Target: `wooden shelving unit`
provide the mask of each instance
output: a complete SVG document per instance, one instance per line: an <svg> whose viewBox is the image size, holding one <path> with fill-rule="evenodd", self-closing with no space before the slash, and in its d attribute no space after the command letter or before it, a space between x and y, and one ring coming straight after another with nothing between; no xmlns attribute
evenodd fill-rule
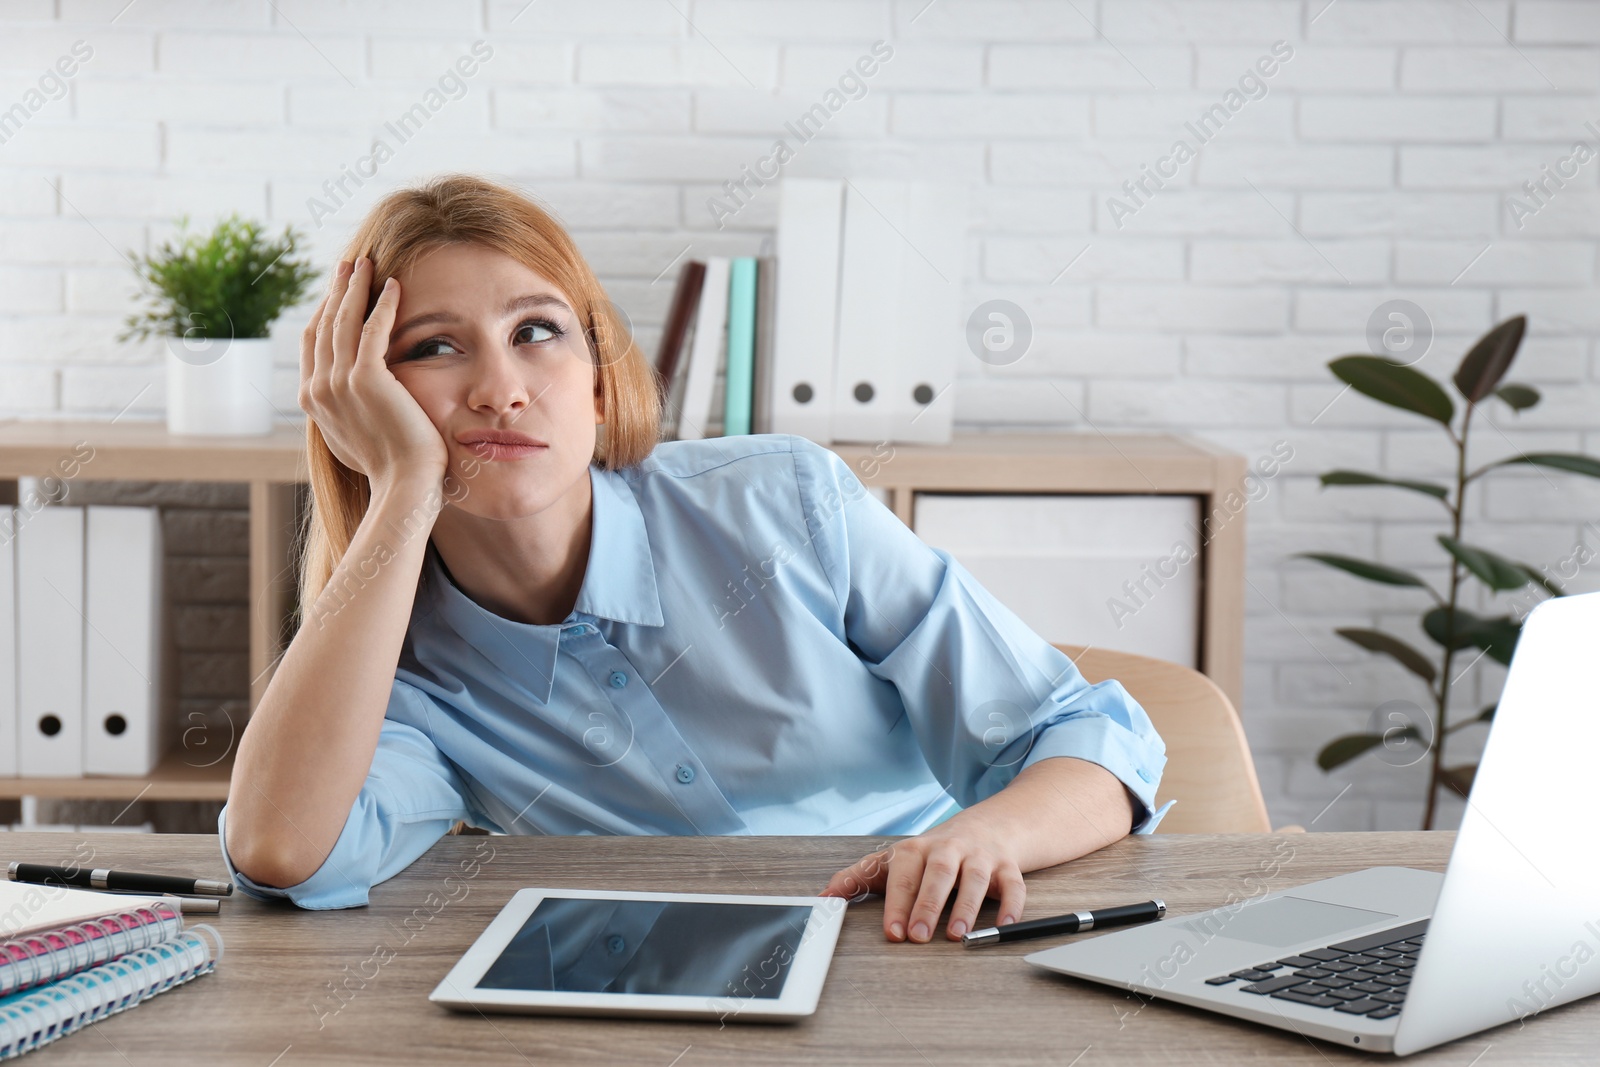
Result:
<svg viewBox="0 0 1600 1067"><path fill-rule="evenodd" d="M161 801L226 800L232 768L231 756L207 767L191 764L194 755L174 750L167 755L149 777L0 777L0 799L14 799L26 796L56 798Z"/></svg>
<svg viewBox="0 0 1600 1067"><path fill-rule="evenodd" d="M249 485L250 539L249 553L250 607L249 656L251 707L260 699L281 651L281 636L294 602L295 571L291 555L294 534L296 485L306 482L304 428L281 424L272 434L252 437L179 436L168 433L164 423L121 421L32 421L0 419L0 503L18 503L18 478L61 477L63 463L77 462L76 479L91 480L244 482ZM193 766L215 758L179 749L169 754L149 778L0 778L0 799L27 796L162 800L226 799L231 758L205 767Z"/></svg>
<svg viewBox="0 0 1600 1067"><path fill-rule="evenodd" d="M94 450L76 476L88 480L242 481L250 486L250 657L252 709L263 693L281 652L281 637L293 603L296 575L292 555L296 486L306 481L304 429L286 424L263 437L174 437L161 423L0 420L0 502L17 502L17 478L49 476L84 443ZM1191 439L1169 435L1106 435L1081 433L957 434L949 445L832 445L867 485L886 489L890 507L913 528L917 492L1145 494L1178 494L1198 497L1207 514L1223 494L1238 488L1247 468L1244 458ZM0 799L27 796L167 800L226 799L232 760L181 750L170 753L149 778L0 778ZM1205 545L1200 665L1237 704L1242 686L1244 522L1229 524Z"/></svg>

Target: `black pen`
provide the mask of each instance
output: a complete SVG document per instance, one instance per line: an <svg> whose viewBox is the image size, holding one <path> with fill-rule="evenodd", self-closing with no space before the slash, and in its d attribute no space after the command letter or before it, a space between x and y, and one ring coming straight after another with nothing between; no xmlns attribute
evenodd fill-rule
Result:
<svg viewBox="0 0 1600 1067"><path fill-rule="evenodd" d="M14 881L38 884L53 884L100 890L115 890L139 893L194 895L217 897L231 895L233 886L232 882L77 867L51 866L11 861L8 868L8 877Z"/></svg>
<svg viewBox="0 0 1600 1067"><path fill-rule="evenodd" d="M1146 902L1029 920L973 931L962 935L962 942L968 946L1087 931L1096 927L1127 924L1159 919L1165 914L1166 906L1159 898Z"/></svg>

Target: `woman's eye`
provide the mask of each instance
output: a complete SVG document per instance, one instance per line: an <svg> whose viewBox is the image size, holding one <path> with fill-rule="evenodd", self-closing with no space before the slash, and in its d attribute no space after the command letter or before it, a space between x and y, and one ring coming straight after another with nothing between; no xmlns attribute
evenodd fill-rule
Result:
<svg viewBox="0 0 1600 1067"><path fill-rule="evenodd" d="M438 354L432 350L437 346L449 347L449 343L442 340L431 340L422 343L411 350L405 358L414 358L425 357Z"/></svg>
<svg viewBox="0 0 1600 1067"><path fill-rule="evenodd" d="M538 322L525 322L519 326L516 337L528 343L538 343L550 340L558 336L557 331L549 324Z"/></svg>

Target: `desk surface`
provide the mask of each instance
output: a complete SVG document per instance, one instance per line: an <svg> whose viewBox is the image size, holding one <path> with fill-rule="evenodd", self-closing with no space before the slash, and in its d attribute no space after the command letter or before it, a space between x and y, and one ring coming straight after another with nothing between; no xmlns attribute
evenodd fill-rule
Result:
<svg viewBox="0 0 1600 1067"><path fill-rule="evenodd" d="M1371 1056L1215 1015L1037 971L1019 958L1054 939L968 950L939 936L929 945L887 943L881 933L882 900L876 896L850 908L817 1014L795 1025L451 1014L425 997L517 888L533 885L715 892L814 894L832 873L888 838L446 837L408 870L373 890L370 907L315 913L232 896L217 916L188 916L188 922L211 921L224 937L225 955L217 971L31 1055L30 1064L177 1063L287 1067L311 1064L645 1064L660 1067L809 1063L862 1064L1286 1064L1373 1063ZM1454 833L1135 836L1078 861L1028 876L1028 915L1161 896L1176 916L1372 865L1407 865L1443 870ZM1 836L5 861L89 862L80 840L93 846L92 865L223 877L214 836L15 833ZM1507 1025L1406 1059L1465 1066L1492 1044L1484 1064L1592 1063L1600 997L1551 1010L1524 1028ZM477 877L461 881L460 862L476 854L485 858ZM341 982L350 988L341 1002L329 990ZM994 919L992 901L979 921Z"/></svg>

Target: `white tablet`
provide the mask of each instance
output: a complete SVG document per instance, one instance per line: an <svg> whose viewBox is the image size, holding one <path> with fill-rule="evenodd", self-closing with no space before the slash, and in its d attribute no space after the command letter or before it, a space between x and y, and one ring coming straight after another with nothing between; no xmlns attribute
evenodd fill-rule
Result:
<svg viewBox="0 0 1600 1067"><path fill-rule="evenodd" d="M848 905L843 898L685 894L529 888L517 892L429 996L430 1001L462 1011L718 1018L723 1021L794 1019L814 1013Z"/></svg>

